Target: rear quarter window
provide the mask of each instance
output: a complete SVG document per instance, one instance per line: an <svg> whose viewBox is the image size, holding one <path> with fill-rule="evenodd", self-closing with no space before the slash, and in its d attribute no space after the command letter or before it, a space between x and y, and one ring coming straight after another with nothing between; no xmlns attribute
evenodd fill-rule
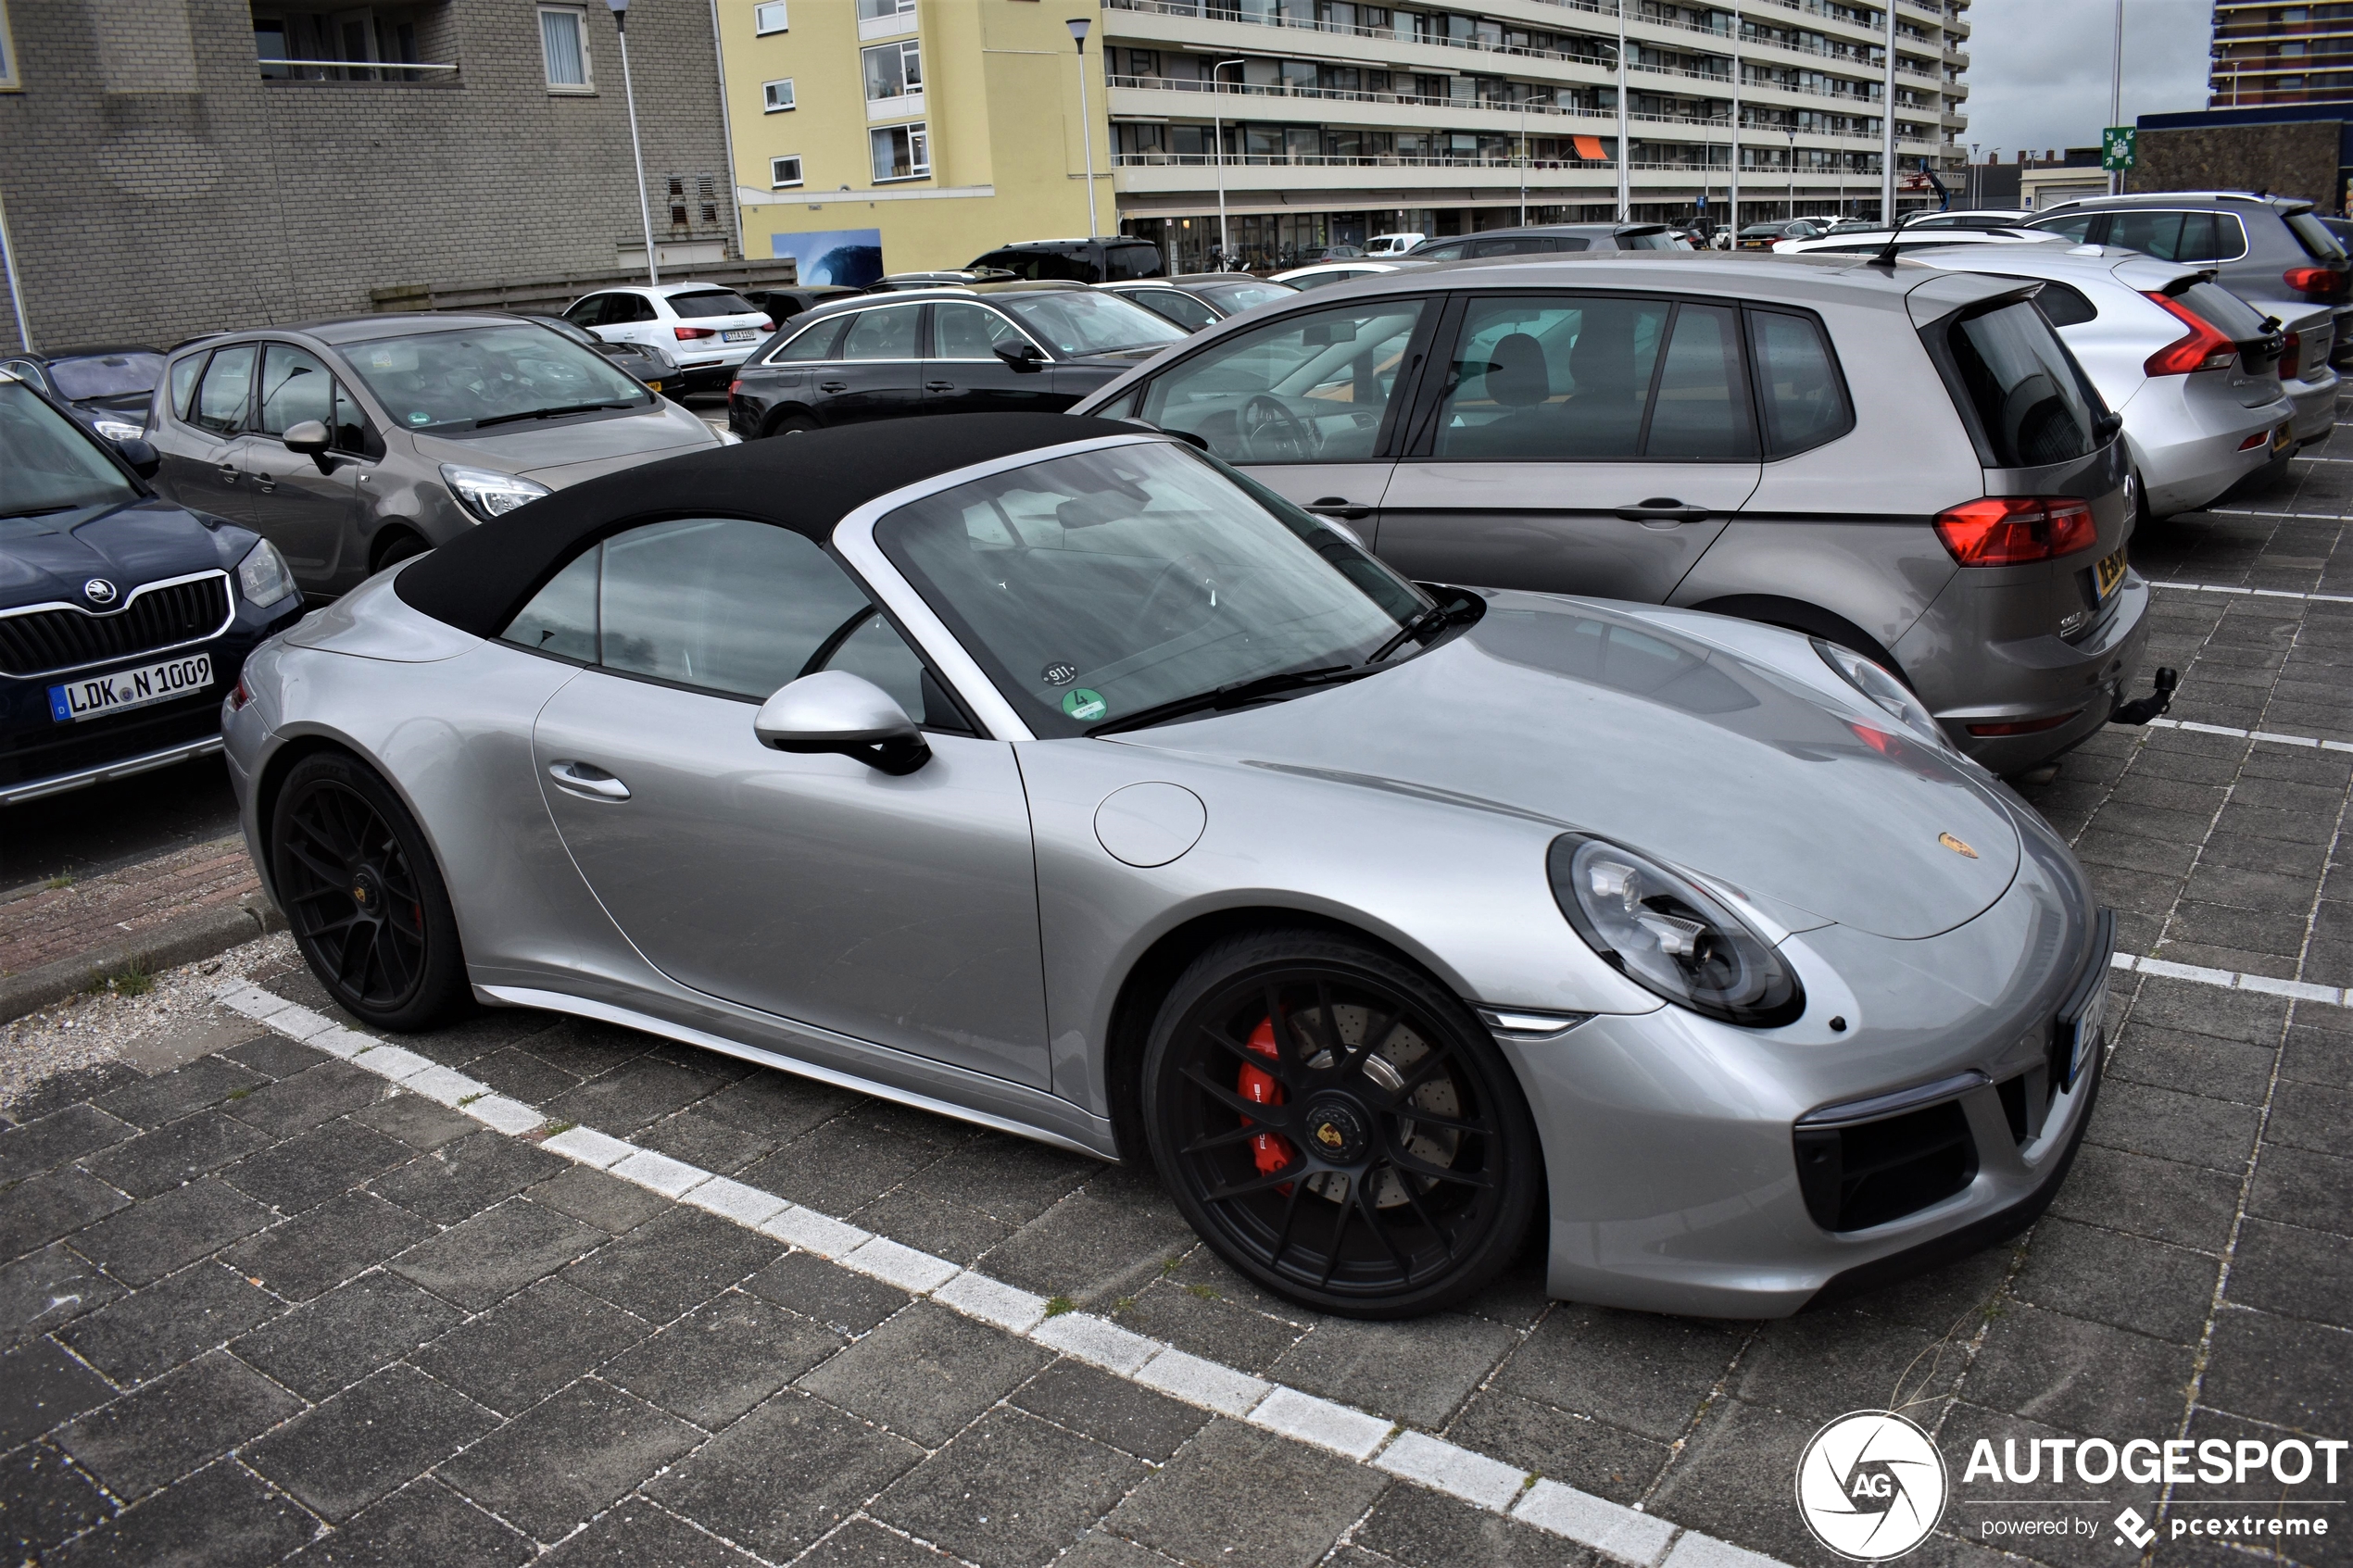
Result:
<svg viewBox="0 0 2353 1568"><path fill-rule="evenodd" d="M1809 316L1780 310L1746 311L1751 358L1766 452L1769 458L1787 457L1828 443L1846 433L1854 424L1852 408L1840 369L1819 323Z"/></svg>
<svg viewBox="0 0 2353 1568"><path fill-rule="evenodd" d="M2284 221L2304 250L2315 259L2333 264L2344 262L2347 254L2334 234L2309 211L2288 214Z"/></svg>
<svg viewBox="0 0 2353 1568"><path fill-rule="evenodd" d="M2087 457L2095 449L2094 426L2097 414L2079 369L2041 312L2027 301L2014 301L1958 316L1941 329L1955 380L1957 402L1982 442L1984 466L1999 469L2037 468Z"/></svg>
<svg viewBox="0 0 2353 1568"><path fill-rule="evenodd" d="M2092 301L2080 290L2063 282L2046 281L2034 300L2053 327L2061 328L2082 324L2096 320L2098 312Z"/></svg>

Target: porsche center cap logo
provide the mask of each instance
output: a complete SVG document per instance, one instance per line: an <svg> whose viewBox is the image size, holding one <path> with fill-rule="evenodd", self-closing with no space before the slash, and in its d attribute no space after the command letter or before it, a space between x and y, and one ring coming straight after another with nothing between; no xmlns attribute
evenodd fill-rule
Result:
<svg viewBox="0 0 2353 1568"><path fill-rule="evenodd" d="M355 902L364 909L370 904L371 899L369 890L364 883L355 883L350 891Z"/></svg>
<svg viewBox="0 0 2353 1568"><path fill-rule="evenodd" d="M1938 841L1941 845L1957 855L1972 859L1980 859L1973 847L1948 832L1939 834Z"/></svg>
<svg viewBox="0 0 2353 1568"><path fill-rule="evenodd" d="M1328 1121L1315 1128L1315 1135L1319 1143L1329 1148L1338 1149L1347 1143L1347 1135Z"/></svg>
<svg viewBox="0 0 2353 1568"><path fill-rule="evenodd" d="M1303 1123L1319 1154L1329 1160L1345 1163L1359 1157L1366 1141L1366 1128L1361 1116L1352 1106L1336 1097L1310 1106Z"/></svg>
<svg viewBox="0 0 2353 1568"><path fill-rule="evenodd" d="M113 603L119 596L119 591L114 583L103 578L94 578L85 582L82 592L91 604L103 606Z"/></svg>

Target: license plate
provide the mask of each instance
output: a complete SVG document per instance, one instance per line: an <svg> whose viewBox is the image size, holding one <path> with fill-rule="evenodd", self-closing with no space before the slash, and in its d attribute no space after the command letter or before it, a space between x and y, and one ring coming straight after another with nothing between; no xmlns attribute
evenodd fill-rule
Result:
<svg viewBox="0 0 2353 1568"><path fill-rule="evenodd" d="M200 653L171 659L143 668L82 678L47 688L54 721L64 724L201 692L212 684L213 674L209 655Z"/></svg>
<svg viewBox="0 0 2353 1568"><path fill-rule="evenodd" d="M2271 445L2271 450L2275 454L2284 451L2288 448L2293 439L2291 425L2284 424L2274 432Z"/></svg>
<svg viewBox="0 0 2353 1568"><path fill-rule="evenodd" d="M2092 994L2079 1008L2072 1018L2060 1020L2060 1027L2070 1033L2068 1060L2061 1088L2073 1088L2091 1052L2099 1047L2103 1035L2105 1008L2109 987L2108 972L2103 971Z"/></svg>
<svg viewBox="0 0 2353 1568"><path fill-rule="evenodd" d="M658 393L662 392L664 383L659 379L647 381L643 383L651 391Z"/></svg>
<svg viewBox="0 0 2353 1568"><path fill-rule="evenodd" d="M753 341L757 334L753 329L735 329L723 331L722 337L723 342L735 343Z"/></svg>
<svg viewBox="0 0 2353 1568"><path fill-rule="evenodd" d="M2095 571L2099 599L2103 601L2115 592L2124 579L2127 565L2126 549L2120 549L2098 562Z"/></svg>

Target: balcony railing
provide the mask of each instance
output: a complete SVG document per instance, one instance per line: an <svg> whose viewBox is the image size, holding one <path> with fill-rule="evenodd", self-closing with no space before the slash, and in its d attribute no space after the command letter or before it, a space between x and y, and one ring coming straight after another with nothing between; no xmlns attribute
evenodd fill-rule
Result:
<svg viewBox="0 0 2353 1568"><path fill-rule="evenodd" d="M1401 34L1393 29L1379 29L1271 13L1252 13L1219 0L1103 0L1105 8L1276 28L1303 30L1401 44L1458 48L1471 51L1588 64L1594 63L1576 55L1529 46L1440 35ZM1566 8L1615 15L1615 9L1583 0L1539 0Z"/></svg>
<svg viewBox="0 0 2353 1568"><path fill-rule="evenodd" d="M1217 167L1222 161L1223 167L1477 168L1551 169L1599 169L1614 167L1606 161L1556 160L1458 154L1372 155L1279 154L1229 154L1221 160L1214 154L1145 152L1114 154L1114 167Z"/></svg>
<svg viewBox="0 0 2353 1568"><path fill-rule="evenodd" d="M1288 98L1400 105L1465 110L1476 109L1547 116L1616 119L1615 110L1590 109L1529 101L1463 100L1448 96L1302 86L1282 83L1231 83L1114 74L1106 78L1111 87L1199 93L1258 98Z"/></svg>
<svg viewBox="0 0 2353 1568"><path fill-rule="evenodd" d="M420 73L458 73L459 67L453 63L260 57L258 62L265 81L344 82L381 84L416 83Z"/></svg>

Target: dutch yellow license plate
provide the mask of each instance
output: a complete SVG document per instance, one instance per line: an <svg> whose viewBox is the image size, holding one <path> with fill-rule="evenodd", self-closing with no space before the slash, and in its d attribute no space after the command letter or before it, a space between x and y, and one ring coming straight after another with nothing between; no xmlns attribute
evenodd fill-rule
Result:
<svg viewBox="0 0 2353 1568"><path fill-rule="evenodd" d="M2290 446L2293 438L2291 426L2284 424L2275 431L2271 445L2271 450L2275 454L2284 451Z"/></svg>
<svg viewBox="0 0 2353 1568"><path fill-rule="evenodd" d="M2097 562L2095 570L2099 598L2103 601L2115 592L2124 579L2127 564L2126 550L2120 549Z"/></svg>

